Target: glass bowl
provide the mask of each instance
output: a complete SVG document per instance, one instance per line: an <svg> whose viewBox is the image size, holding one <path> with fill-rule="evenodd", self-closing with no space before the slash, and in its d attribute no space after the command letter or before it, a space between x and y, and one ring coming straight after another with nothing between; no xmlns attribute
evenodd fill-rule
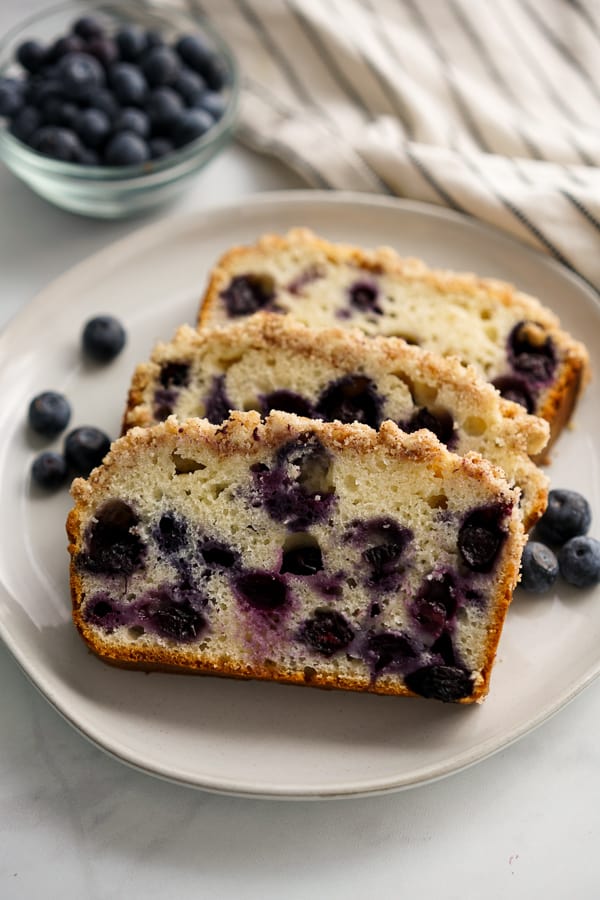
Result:
<svg viewBox="0 0 600 900"><path fill-rule="evenodd" d="M0 42L0 78L21 71L15 61L15 49L24 41L33 37L47 44L69 30L74 20L86 14L100 18L111 30L131 23L159 31L170 43L176 36L186 33L200 33L223 60L227 69L226 108L222 118L201 137L166 156L137 165L124 167L90 166L57 160L41 155L13 136L5 125L0 125L0 159L35 192L57 206L83 215L102 218L119 218L140 213L173 199L184 190L189 180L219 152L231 137L236 117L239 88L238 70L234 56L222 37L200 17L174 8L148 6L136 0L116 0L112 2L72 0L30 17L11 30Z"/></svg>

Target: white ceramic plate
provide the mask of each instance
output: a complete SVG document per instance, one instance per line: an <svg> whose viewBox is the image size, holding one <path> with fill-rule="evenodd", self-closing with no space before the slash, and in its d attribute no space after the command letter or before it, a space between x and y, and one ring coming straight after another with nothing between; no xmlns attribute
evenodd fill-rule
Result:
<svg viewBox="0 0 600 900"><path fill-rule="evenodd" d="M508 745L557 711L600 672L600 589L580 593L563 585L545 598L517 594L509 613L487 701L479 708L247 682L120 671L104 665L89 654L71 625L64 523L70 504L68 493L44 497L29 485L29 467L36 452L24 424L29 398L46 388L63 390L74 406L73 425L96 424L116 437L131 371L159 338L168 338L181 321L193 323L208 270L225 247L254 240L261 234L305 224L328 238L372 246L384 243L434 264L505 278L540 297L576 336L585 338L597 369L600 358L600 306L582 284L557 265L488 228L444 210L387 199L311 192L264 195L184 220L167 220L142 230L78 266L43 291L11 324L0 339L0 434L0 524L0 634L32 681L72 724L106 751L148 772L201 788L247 795L312 798L375 793L413 786L448 775ZM592 501L595 533L600 536L600 487L598 462L600 387L594 382L579 409L575 427L561 438L550 471L553 485L580 490ZM130 337L125 353L107 368L84 365L78 352L82 322L98 312L112 312L124 321Z"/></svg>

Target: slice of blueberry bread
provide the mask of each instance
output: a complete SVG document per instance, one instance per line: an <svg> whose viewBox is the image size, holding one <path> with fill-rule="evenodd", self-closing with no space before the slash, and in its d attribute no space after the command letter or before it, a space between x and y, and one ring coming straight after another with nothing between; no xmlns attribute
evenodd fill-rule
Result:
<svg viewBox="0 0 600 900"><path fill-rule="evenodd" d="M68 518L74 622L90 648L106 661L122 665L253 678L399 695L411 694L466 703L484 698L503 622L517 580L524 536L516 492L490 463L475 454L458 458L424 430L409 436L387 421L378 432L362 424L324 423L276 411L263 424L257 412L235 413L220 427L198 418L179 423L174 417L149 429L134 428L114 443L102 466L72 484L75 505Z"/></svg>
<svg viewBox="0 0 600 900"><path fill-rule="evenodd" d="M336 325L360 329L369 335L397 336L443 356L454 355L465 364L471 364L506 397L550 422L552 444L569 419L588 372L588 356L584 346L561 329L557 317L536 300L499 281L478 278L473 275L430 270L419 260L401 258L390 248L366 251L356 247L326 243L305 229L297 229L284 236L265 236L255 246L234 248L224 255L213 271L199 315L200 326L229 323L262 309L290 314L318 330Z"/></svg>
<svg viewBox="0 0 600 900"><path fill-rule="evenodd" d="M377 429L384 420L393 420L407 433L427 427L452 451L462 455L474 450L501 467L510 483L519 486L525 527L529 529L543 513L547 498L547 478L529 457L542 451L549 436L546 421L526 413L520 406L504 399L470 367L465 368L455 359L445 359L394 338L368 338L360 332L329 328L318 334L289 317L260 313L232 326L198 331L182 325L171 342L158 344L149 362L140 365L134 373L123 428L152 425L173 413L179 420L202 415L215 425L227 418L231 410L257 410L266 416L273 408L309 417L350 423L358 421Z"/></svg>

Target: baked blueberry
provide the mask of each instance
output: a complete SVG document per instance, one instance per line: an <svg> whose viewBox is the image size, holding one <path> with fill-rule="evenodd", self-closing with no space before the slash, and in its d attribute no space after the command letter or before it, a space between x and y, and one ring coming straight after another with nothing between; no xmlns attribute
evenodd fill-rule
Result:
<svg viewBox="0 0 600 900"><path fill-rule="evenodd" d="M107 362L116 357L122 350L126 342L126 332L122 325L115 317L108 315L101 315L93 318L85 324L82 334L82 343L85 353L96 361Z"/></svg>
<svg viewBox="0 0 600 900"><path fill-rule="evenodd" d="M222 569L229 569L237 565L239 558L239 554L224 543L216 541L205 541L200 547L200 553L203 560L207 565Z"/></svg>
<svg viewBox="0 0 600 900"><path fill-rule="evenodd" d="M184 67L179 70L177 77L173 83L173 87L184 100L188 106L202 105L200 101L202 97L207 95L206 84L203 78L196 72L188 68Z"/></svg>
<svg viewBox="0 0 600 900"><path fill-rule="evenodd" d="M21 83L13 79L5 78L0 81L0 116L13 117L20 110L23 105L24 99L24 93Z"/></svg>
<svg viewBox="0 0 600 900"><path fill-rule="evenodd" d="M467 516L459 531L458 540L458 547L462 560L469 569L479 572L490 572L502 545L506 537L506 533L501 526L501 520L506 514L506 510L497 505L476 509Z"/></svg>
<svg viewBox="0 0 600 900"><path fill-rule="evenodd" d="M91 92L103 86L105 81L104 70L96 58L87 53L69 53L59 60L57 74L66 97L77 100L83 99Z"/></svg>
<svg viewBox="0 0 600 900"><path fill-rule="evenodd" d="M412 537L411 531L398 523L390 517L378 517L373 519L353 521L344 539L359 547L367 545L362 551L361 557L367 567L366 583L370 586L375 586L380 590L396 589L405 564L403 555Z"/></svg>
<svg viewBox="0 0 600 900"><path fill-rule="evenodd" d="M103 144L111 131L111 123L107 114L97 109L90 108L81 111L77 117L75 123L75 130L85 145L92 148L96 148Z"/></svg>
<svg viewBox="0 0 600 900"><path fill-rule="evenodd" d="M375 282L365 279L361 279L349 287L348 292L348 297L351 306L361 312L372 312L379 315L383 312L377 302L379 293L379 290Z"/></svg>
<svg viewBox="0 0 600 900"><path fill-rule="evenodd" d="M175 553L181 550L187 544L187 528L184 521L172 513L163 513L154 532L155 539L160 550L165 553Z"/></svg>
<svg viewBox="0 0 600 900"><path fill-rule="evenodd" d="M508 338L509 355L513 368L528 381L541 383L549 380L552 376L556 367L556 353L552 339L545 331L543 327L534 322L528 321L521 321L513 328Z"/></svg>
<svg viewBox="0 0 600 900"><path fill-rule="evenodd" d="M227 288L220 293L225 303L229 317L233 317L249 315L266 308L272 303L275 293L272 279L268 276L251 273L234 277Z"/></svg>
<svg viewBox="0 0 600 900"><path fill-rule="evenodd" d="M552 544L561 545L571 538L587 533L591 523L591 509L589 503L582 495L575 491L560 489L554 489L549 492L547 509L537 525L536 534L542 541Z"/></svg>
<svg viewBox="0 0 600 900"><path fill-rule="evenodd" d="M116 133L109 141L106 147L104 158L107 165L112 166L124 166L139 165L148 160L150 155L148 144L134 132L124 131Z"/></svg>
<svg viewBox="0 0 600 900"><path fill-rule="evenodd" d="M172 128L178 120L184 109L183 101L177 92L168 86L157 88L150 93L147 99L145 108L154 129L163 130L167 130Z"/></svg>
<svg viewBox="0 0 600 900"><path fill-rule="evenodd" d="M333 382L324 389L316 403L315 415L329 421L337 420L343 423L359 422L368 425L372 428L377 429L381 423L383 402L377 392L373 383L367 376L358 374L349 374Z"/></svg>
<svg viewBox="0 0 600 900"><path fill-rule="evenodd" d="M110 448L110 440L106 434L96 427L90 426L83 426L75 429L67 435L64 448L66 461L72 469L79 475L86 477L94 468L100 464Z"/></svg>
<svg viewBox="0 0 600 900"><path fill-rule="evenodd" d="M141 68L149 85L155 87L172 84L176 79L179 69L179 61L177 56L168 46L158 46L148 51L144 56L141 62Z"/></svg>
<svg viewBox="0 0 600 900"><path fill-rule="evenodd" d="M270 611L280 608L288 601L287 587L284 581L276 575L262 571L251 571L243 574L234 579L233 586L239 598L255 609L263 611Z"/></svg>
<svg viewBox="0 0 600 900"><path fill-rule="evenodd" d="M64 456L54 452L47 451L38 455L33 462L31 472L33 481L39 486L49 490L55 489L63 485L67 478L68 469Z"/></svg>
<svg viewBox="0 0 600 900"><path fill-rule="evenodd" d="M147 82L140 68L128 62L118 62L111 66L108 73L109 81L118 101L125 105L140 105L145 99L148 89Z"/></svg>
<svg viewBox="0 0 600 900"><path fill-rule="evenodd" d="M177 603L165 596L158 603L150 615L151 624L161 636L183 642L189 642L199 637L206 627L206 618L200 611L194 608L188 603Z"/></svg>
<svg viewBox="0 0 600 900"><path fill-rule="evenodd" d="M317 543L309 542L304 545L300 544L284 551L280 570L280 574L289 573L302 576L312 576L323 569L323 563L321 550Z"/></svg>
<svg viewBox="0 0 600 900"><path fill-rule="evenodd" d="M347 647L352 641L354 637L354 632L343 615L335 610L324 608L320 608L315 610L311 618L305 621L301 627L299 634L299 639L320 654L328 658Z"/></svg>
<svg viewBox="0 0 600 900"><path fill-rule="evenodd" d="M558 551L558 562L561 576L569 583L579 588L586 588L597 584L600 580L600 541L582 534L571 539Z"/></svg>
<svg viewBox="0 0 600 900"><path fill-rule="evenodd" d="M112 574L130 575L142 566L146 555L146 546L135 529L140 520L130 505L119 499L114 499L106 502L97 510L86 538L86 549L80 563L90 571Z"/></svg>
<svg viewBox="0 0 600 900"><path fill-rule="evenodd" d="M413 433L421 429L426 429L432 432L437 437L439 441L447 446L451 446L455 435L454 430L454 422L450 413L446 410L438 409L435 412L423 407L414 412L410 419L406 422L400 423L399 427L409 433Z"/></svg>
<svg viewBox="0 0 600 900"><path fill-rule="evenodd" d="M445 627L447 622L455 613L457 606L457 594L456 579L448 572L442 573L433 573L426 578L416 597L411 609L412 615L424 631L436 635L440 634Z"/></svg>
<svg viewBox="0 0 600 900"><path fill-rule="evenodd" d="M291 413L309 418L312 418L313 414L312 406L310 402L300 395L290 390L284 389L279 389L261 397L261 413L266 416L273 410L277 410Z"/></svg>
<svg viewBox="0 0 600 900"><path fill-rule="evenodd" d="M406 634L402 632L381 632L370 635L367 641L366 650L367 657L372 661L373 669L376 674L390 667L396 668L401 670L412 666L419 656L419 649L413 640Z"/></svg>
<svg viewBox="0 0 600 900"><path fill-rule="evenodd" d="M535 408L535 402L531 391L524 379L517 376L500 376L492 381L493 386L496 388L504 399L514 402L522 406L531 414Z"/></svg>
<svg viewBox="0 0 600 900"><path fill-rule="evenodd" d="M462 667L441 665L428 665L420 668L406 675L405 680L406 687L414 693L423 697L435 699L445 702L454 702L470 696L473 691L473 681L470 673Z"/></svg>
<svg viewBox="0 0 600 900"><path fill-rule="evenodd" d="M161 383L164 388L179 387L186 387L189 383L189 377L190 373L188 364L175 362L171 362L163 365L159 377Z"/></svg>
<svg viewBox="0 0 600 900"><path fill-rule="evenodd" d="M45 391L32 399L28 411L28 422L33 431L45 437L53 437L65 429L71 417L71 408L67 399L64 395L54 391Z"/></svg>
<svg viewBox="0 0 600 900"><path fill-rule="evenodd" d="M205 400L205 418L213 424L219 424L228 418L230 410L233 409L233 405L227 396L225 389L225 375L213 376L211 386Z"/></svg>
<svg viewBox="0 0 600 900"><path fill-rule="evenodd" d="M204 109L185 109L178 118L173 127L173 138L176 146L180 147L203 136L212 126L214 122L213 118Z"/></svg>
<svg viewBox="0 0 600 900"><path fill-rule="evenodd" d="M117 32L115 39L122 60L128 62L134 62L142 55L147 48L147 43L146 32L141 27L134 25L127 25Z"/></svg>
<svg viewBox="0 0 600 900"><path fill-rule="evenodd" d="M521 567L521 578L520 585L525 591L536 593L545 593L555 584L559 571L557 558L550 548L540 542L530 540L526 545L522 554Z"/></svg>
<svg viewBox="0 0 600 900"><path fill-rule="evenodd" d="M126 131L134 133L143 139L149 138L150 130L150 121L148 116L143 110L133 107L125 107L116 116L114 120L113 127L115 132Z"/></svg>
<svg viewBox="0 0 600 900"><path fill-rule="evenodd" d="M16 53L16 57L18 61L28 72L35 73L45 65L47 57L47 52L45 47L39 42L35 40L27 40L18 47Z"/></svg>

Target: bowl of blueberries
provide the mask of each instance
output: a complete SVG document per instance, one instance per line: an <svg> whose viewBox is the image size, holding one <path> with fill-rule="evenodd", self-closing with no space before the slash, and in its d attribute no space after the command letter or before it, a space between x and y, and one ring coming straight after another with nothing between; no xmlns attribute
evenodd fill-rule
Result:
<svg viewBox="0 0 600 900"><path fill-rule="evenodd" d="M0 158L26 184L45 199L72 212L96 217L115 218L142 212L170 200L185 189L188 180L219 152L232 135L236 114L239 78L235 60L225 41L208 24L188 12L127 0L107 2L74 1L51 8L22 22L0 41Z"/></svg>

